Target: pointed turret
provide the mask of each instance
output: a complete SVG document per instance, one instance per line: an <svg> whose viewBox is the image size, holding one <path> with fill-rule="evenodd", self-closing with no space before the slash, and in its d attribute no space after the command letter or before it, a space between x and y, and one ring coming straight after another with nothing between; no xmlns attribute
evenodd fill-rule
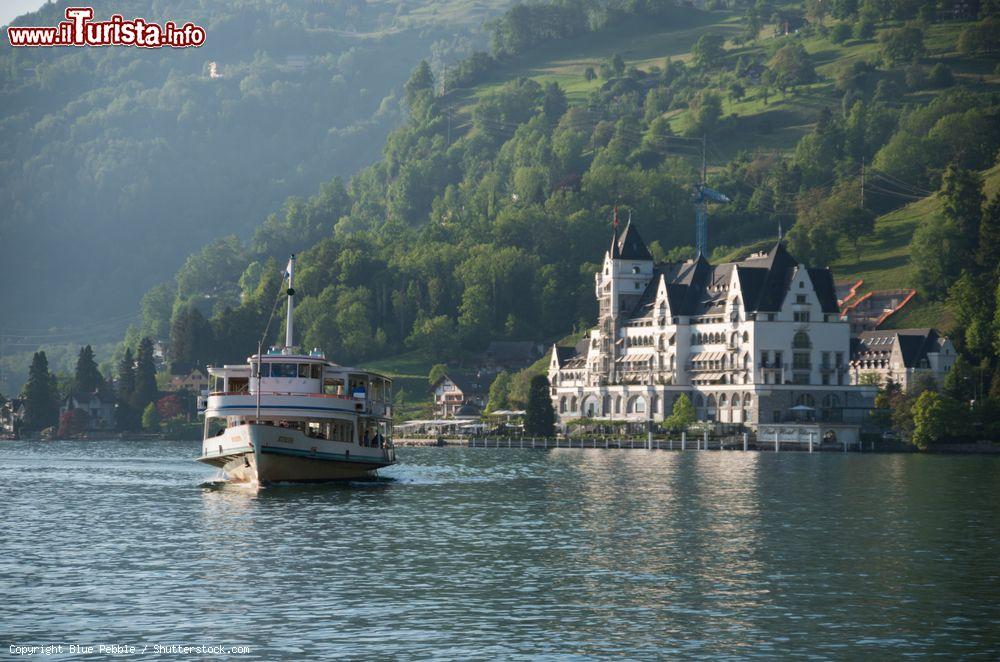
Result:
<svg viewBox="0 0 1000 662"><path fill-rule="evenodd" d="M618 259L635 260L645 260L652 261L652 256L635 226L629 221L625 229L617 241Z"/></svg>

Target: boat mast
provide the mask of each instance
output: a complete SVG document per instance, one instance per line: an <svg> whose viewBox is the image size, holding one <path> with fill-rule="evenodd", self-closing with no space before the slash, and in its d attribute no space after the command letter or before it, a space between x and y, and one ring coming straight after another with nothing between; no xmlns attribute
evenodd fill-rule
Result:
<svg viewBox="0 0 1000 662"><path fill-rule="evenodd" d="M293 346L293 319L294 297L294 288L293 284L295 256L292 254L287 265L285 273L288 279L287 298L286 325L286 333L285 346L287 350L291 350Z"/></svg>

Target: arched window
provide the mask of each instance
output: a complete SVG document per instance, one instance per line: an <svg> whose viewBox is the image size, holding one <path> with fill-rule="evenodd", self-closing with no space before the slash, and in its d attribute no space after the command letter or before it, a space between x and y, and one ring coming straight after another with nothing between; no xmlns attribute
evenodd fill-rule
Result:
<svg viewBox="0 0 1000 662"><path fill-rule="evenodd" d="M670 370L674 370L675 368L675 357L676 356L672 355L669 358L669 366Z"/></svg>
<svg viewBox="0 0 1000 662"><path fill-rule="evenodd" d="M806 393L798 396L795 401L795 406L800 406L815 407L815 398L810 394Z"/></svg>
<svg viewBox="0 0 1000 662"><path fill-rule="evenodd" d="M622 404L621 400L621 396L616 396L615 399L614 403L614 407L615 413L621 413L621 408Z"/></svg>
<svg viewBox="0 0 1000 662"><path fill-rule="evenodd" d="M743 342L749 342L749 336L748 332L744 331L743 334L742 338Z"/></svg>
<svg viewBox="0 0 1000 662"><path fill-rule="evenodd" d="M660 397L654 394L651 398L651 413L655 414L658 413L660 404Z"/></svg>
<svg viewBox="0 0 1000 662"><path fill-rule="evenodd" d="M714 394L709 394L707 402L707 407L711 409L716 407L716 400Z"/></svg>
<svg viewBox="0 0 1000 662"><path fill-rule="evenodd" d="M744 354L743 361L743 369L746 370L750 368L750 361L751 361L749 352L748 352Z"/></svg>
<svg viewBox="0 0 1000 662"><path fill-rule="evenodd" d="M830 409L837 408L840 406L839 402L839 398L834 394L829 394L824 396L823 403L823 407Z"/></svg>
<svg viewBox="0 0 1000 662"><path fill-rule="evenodd" d="M704 399L703 397L700 393L695 395L695 406L698 407L704 407Z"/></svg>
<svg viewBox="0 0 1000 662"><path fill-rule="evenodd" d="M811 349L811 342L808 334L802 331L798 331L793 338L793 349Z"/></svg>
<svg viewBox="0 0 1000 662"><path fill-rule="evenodd" d="M752 397L750 393L745 393L743 397L743 405L744 407L748 407L751 405L752 401Z"/></svg>
<svg viewBox="0 0 1000 662"><path fill-rule="evenodd" d="M578 403L577 398L576 396L572 396L570 403L570 411L574 412L577 411L577 407Z"/></svg>
<svg viewBox="0 0 1000 662"><path fill-rule="evenodd" d="M560 398L560 403L559 407L560 409L560 413L565 413L566 411L567 400L565 396L564 396Z"/></svg>
<svg viewBox="0 0 1000 662"><path fill-rule="evenodd" d="M720 395L719 402L719 407L726 407L728 403L728 400L726 394L724 394L724 393Z"/></svg>
<svg viewBox="0 0 1000 662"><path fill-rule="evenodd" d="M738 408L740 405L740 397L738 393L734 393L732 397L731 406L734 408Z"/></svg>
<svg viewBox="0 0 1000 662"><path fill-rule="evenodd" d="M641 414L646 412L646 402L644 397L638 396L634 403L634 412Z"/></svg>

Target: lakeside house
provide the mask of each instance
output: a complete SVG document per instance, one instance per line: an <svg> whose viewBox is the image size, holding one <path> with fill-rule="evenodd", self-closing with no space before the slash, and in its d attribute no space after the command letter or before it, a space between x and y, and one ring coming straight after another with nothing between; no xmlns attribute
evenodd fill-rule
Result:
<svg viewBox="0 0 1000 662"><path fill-rule="evenodd" d="M69 394L62 402L60 408L60 414L77 409L84 411L88 414L88 431L113 431L116 425L115 406L115 399L106 395L102 397L99 391L88 394Z"/></svg>
<svg viewBox="0 0 1000 662"><path fill-rule="evenodd" d="M905 391L924 377L931 377L940 387L957 358L956 350L950 341L931 328L917 328L864 331L853 340L850 367L854 383L863 382L866 375L874 375L880 384L895 382Z"/></svg>
<svg viewBox="0 0 1000 662"><path fill-rule="evenodd" d="M19 430L26 413L26 401L22 398L13 398L0 405L0 436L7 437L15 437Z"/></svg>
<svg viewBox="0 0 1000 662"><path fill-rule="evenodd" d="M680 394L688 395L700 420L758 429L762 424L803 425L812 430L821 422L823 440L856 442L867 412L873 405L876 387L852 383L850 373L851 341L849 324L841 317L831 270L802 266L779 241L769 252L754 254L742 261L711 265L702 254L693 260L656 265L635 225L630 222L619 235L616 230L594 282L599 309L599 324L574 348L554 347L549 368L553 406L561 423L580 418L643 422L665 420Z"/></svg>
<svg viewBox="0 0 1000 662"><path fill-rule="evenodd" d="M442 375L431 387L433 398L435 415L439 418L455 418L460 415L464 418L478 417L484 405L484 391L477 377L452 372Z"/></svg>
<svg viewBox="0 0 1000 662"><path fill-rule="evenodd" d="M186 374L171 375L169 383L169 390L175 392L183 390L187 390L197 395L207 395L209 388L209 378L206 372L200 368L194 367Z"/></svg>

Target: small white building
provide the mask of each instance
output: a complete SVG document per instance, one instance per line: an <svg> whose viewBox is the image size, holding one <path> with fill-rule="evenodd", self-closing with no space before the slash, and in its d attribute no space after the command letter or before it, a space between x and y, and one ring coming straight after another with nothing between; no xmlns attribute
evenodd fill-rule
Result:
<svg viewBox="0 0 1000 662"><path fill-rule="evenodd" d="M855 439L866 412L872 407L876 388L851 384L849 368L851 344L849 326L840 316L831 270L804 266L788 253L783 243L739 262L711 265L703 256L683 262L656 265L635 226L630 223L620 235L615 234L594 282L599 307L598 326L575 348L553 348L549 371L554 409L562 422L576 418L643 421L661 421L670 415L674 402L683 392L693 401L698 419L755 428L761 423L828 422L834 435L847 434Z"/></svg>
<svg viewBox="0 0 1000 662"><path fill-rule="evenodd" d="M855 339L850 363L852 379L856 384L866 380L866 375L874 375L879 384L894 382L906 392L920 377L929 376L940 386L957 358L956 350L950 341L931 328L916 328L867 331L862 333Z"/></svg>
<svg viewBox="0 0 1000 662"><path fill-rule="evenodd" d="M484 404L483 399L483 390L475 378L455 373L450 373L441 376L432 386L435 415L442 419L459 417L460 411L463 418L469 418L473 408L480 412Z"/></svg>

